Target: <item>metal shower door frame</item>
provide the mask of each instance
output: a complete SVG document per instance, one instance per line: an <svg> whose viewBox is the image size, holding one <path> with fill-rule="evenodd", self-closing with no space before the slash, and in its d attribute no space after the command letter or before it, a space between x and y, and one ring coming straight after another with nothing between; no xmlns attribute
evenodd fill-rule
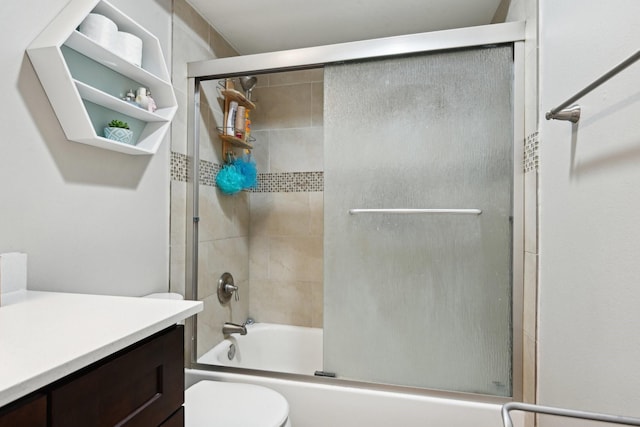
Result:
<svg viewBox="0 0 640 427"><path fill-rule="evenodd" d="M330 45L224 58L188 63L188 115L187 154L190 164L188 184L187 217L193 220L187 227L186 281L185 298L197 300L197 281L199 201L199 186L194 183L199 175L199 126L201 82L210 80L248 75L321 68L326 65L356 60L400 56L412 54L509 43L513 44L514 59L513 116L514 144L513 155L514 175L513 186L513 291L512 377L513 400L521 400L523 389L523 330L524 223L524 174L522 166L524 151L524 52L525 22L511 22L505 23L376 39ZM321 378L299 375L269 372L270 377L293 379L306 382L329 382L336 385L363 385L375 389L448 396L465 396L465 393L431 390L400 386ZM218 367L196 363L197 345L197 323L193 317L186 322L186 364L188 368L219 371L227 371L257 375L255 370ZM491 402L503 402L511 400L492 396L472 395L470 399Z"/></svg>

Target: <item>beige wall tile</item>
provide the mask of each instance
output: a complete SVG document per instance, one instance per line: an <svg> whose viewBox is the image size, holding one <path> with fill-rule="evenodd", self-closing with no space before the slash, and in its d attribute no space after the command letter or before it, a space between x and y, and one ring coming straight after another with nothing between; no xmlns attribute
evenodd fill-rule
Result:
<svg viewBox="0 0 640 427"><path fill-rule="evenodd" d="M175 87L183 92L187 93L187 62L212 59L213 55L209 47L208 36L202 37L187 24L178 19L174 19L173 44L172 75L172 82Z"/></svg>
<svg viewBox="0 0 640 427"><path fill-rule="evenodd" d="M171 246L178 245L184 246L186 243L186 212L187 190L187 182L171 181L170 186L171 191L170 196L172 201L170 208L170 242Z"/></svg>
<svg viewBox="0 0 640 427"><path fill-rule="evenodd" d="M256 75L257 79L256 87L264 87L269 86L270 76L274 75L272 74L258 74L260 75Z"/></svg>
<svg viewBox="0 0 640 427"><path fill-rule="evenodd" d="M202 242L198 244L198 260L197 295L199 300L203 300L215 293L215 287L214 282L216 282L221 274L216 275L209 261L211 257L213 242L209 241L207 242Z"/></svg>
<svg viewBox="0 0 640 427"><path fill-rule="evenodd" d="M312 84L311 109L311 126L323 126L324 100L324 85L322 81Z"/></svg>
<svg viewBox="0 0 640 427"><path fill-rule="evenodd" d="M310 84L295 84L285 86L256 88L253 92L257 107L253 112L252 126L252 130L306 127L311 126L311 89Z"/></svg>
<svg viewBox="0 0 640 427"><path fill-rule="evenodd" d="M309 200L308 193L253 193L251 196L251 234L259 236L305 236L309 235Z"/></svg>
<svg viewBox="0 0 640 427"><path fill-rule="evenodd" d="M250 303L250 315L259 322L263 322L294 325L299 326L311 326L312 322L311 310L312 290L308 283L293 281L270 281L252 280L251 289L252 299Z"/></svg>
<svg viewBox="0 0 640 427"><path fill-rule="evenodd" d="M175 92L178 108L171 125L171 151L187 155L187 94L176 89Z"/></svg>
<svg viewBox="0 0 640 427"><path fill-rule="evenodd" d="M174 25L181 25L189 29L194 35L208 43L210 26L199 13L188 4L186 0L173 0Z"/></svg>
<svg viewBox="0 0 640 427"><path fill-rule="evenodd" d="M323 248L322 239L318 237L272 237L269 246L269 279L275 281L305 281L310 282L317 281L322 275L322 261L323 257L322 246Z"/></svg>
<svg viewBox="0 0 640 427"><path fill-rule="evenodd" d="M320 279L319 281L310 283L311 289L311 295L312 299L311 304L311 326L317 328L323 328L323 303L324 299L323 288L323 283Z"/></svg>
<svg viewBox="0 0 640 427"><path fill-rule="evenodd" d="M249 218L249 193L243 192L233 195L226 195L221 193L216 187L200 185L200 202L199 241L201 242L233 237L248 236Z"/></svg>
<svg viewBox="0 0 640 427"><path fill-rule="evenodd" d="M525 334L524 341L523 364L523 401L527 403L535 403L536 395L536 340L526 335Z"/></svg>
<svg viewBox="0 0 640 427"><path fill-rule="evenodd" d="M324 233L324 192L308 192L309 200L310 221L309 234L312 236L316 236L323 237Z"/></svg>
<svg viewBox="0 0 640 427"><path fill-rule="evenodd" d="M186 272L186 247L183 245L172 245L170 249L170 273L169 292L178 293L185 296Z"/></svg>
<svg viewBox="0 0 640 427"><path fill-rule="evenodd" d="M251 234L249 238L249 276L251 283L255 280L268 280L269 264L269 237Z"/></svg>
<svg viewBox="0 0 640 427"><path fill-rule="evenodd" d="M242 282L236 282L241 291L240 300L236 302L234 299L225 304L221 304L218 299L217 294L211 295L203 299L204 307L202 312L197 315L198 328L197 335L197 357L201 356L212 348L224 338L222 331L223 324L228 321L241 324L246 321L249 311L249 296L245 290L249 289L247 280Z"/></svg>
<svg viewBox="0 0 640 427"><path fill-rule="evenodd" d="M256 139L253 143L254 148L252 152L253 157L256 162L256 166L258 173L266 173L270 172L269 163L269 154L270 130L264 130L262 131L252 131L252 136Z"/></svg>
<svg viewBox="0 0 640 427"><path fill-rule="evenodd" d="M217 31L210 27L209 38L210 49L212 50L216 58L222 58L236 56L238 55L237 50L232 47Z"/></svg>
<svg viewBox="0 0 640 427"><path fill-rule="evenodd" d="M537 200L538 202L537 193L537 171L531 171L526 173L525 172L524 199L524 224L525 240L524 244L526 252L533 253L537 253L538 249L537 238L538 234L537 227Z"/></svg>
<svg viewBox="0 0 640 427"><path fill-rule="evenodd" d="M223 322L231 320L231 311L230 306L222 306L219 301L216 295L211 295L206 298L202 299L204 306L203 311L197 314L197 357L201 356L223 339L222 328Z"/></svg>
<svg viewBox="0 0 640 427"><path fill-rule="evenodd" d="M323 171L323 128L319 127L271 130L270 132L269 151L269 166L270 172L298 172L319 171Z"/></svg>
<svg viewBox="0 0 640 427"><path fill-rule="evenodd" d="M240 282L249 280L249 250L247 237L232 238L199 243L198 293L199 297L206 297L216 293L219 278L223 273L228 272L232 274L236 282Z"/></svg>
<svg viewBox="0 0 640 427"><path fill-rule="evenodd" d="M269 78L268 85L272 87L275 86L288 85L302 83L322 81L323 75L323 69L319 68L320 69L303 70L269 74Z"/></svg>
<svg viewBox="0 0 640 427"><path fill-rule="evenodd" d="M523 330L526 335L535 339L536 335L537 321L537 277L538 255L526 252L525 251L524 276L523 309Z"/></svg>

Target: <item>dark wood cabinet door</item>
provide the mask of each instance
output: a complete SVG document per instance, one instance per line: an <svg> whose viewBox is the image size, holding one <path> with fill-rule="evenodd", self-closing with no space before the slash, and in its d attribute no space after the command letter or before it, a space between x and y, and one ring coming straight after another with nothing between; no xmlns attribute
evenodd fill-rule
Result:
<svg viewBox="0 0 640 427"><path fill-rule="evenodd" d="M0 427L47 427L47 400L46 395L39 394L18 401L5 407L0 410Z"/></svg>
<svg viewBox="0 0 640 427"><path fill-rule="evenodd" d="M184 407L180 407L180 409L173 414L169 419L165 420L165 422L159 427L183 427L185 426L184 422L185 418L184 411Z"/></svg>
<svg viewBox="0 0 640 427"><path fill-rule="evenodd" d="M107 427L116 426L139 427L159 426L180 408L184 400L184 381L183 326L175 326L152 337L106 361L90 367L68 381L53 388L50 394L51 427Z"/></svg>

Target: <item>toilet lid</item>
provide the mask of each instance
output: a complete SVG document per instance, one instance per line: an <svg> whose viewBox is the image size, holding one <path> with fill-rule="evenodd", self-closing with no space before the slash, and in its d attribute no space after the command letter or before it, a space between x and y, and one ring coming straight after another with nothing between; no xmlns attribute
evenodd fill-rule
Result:
<svg viewBox="0 0 640 427"><path fill-rule="evenodd" d="M195 384L185 391L185 427L213 427L217 426L232 427L282 427L287 420L289 411L288 403L284 397L275 391L265 387L247 384L230 383L206 380Z"/></svg>

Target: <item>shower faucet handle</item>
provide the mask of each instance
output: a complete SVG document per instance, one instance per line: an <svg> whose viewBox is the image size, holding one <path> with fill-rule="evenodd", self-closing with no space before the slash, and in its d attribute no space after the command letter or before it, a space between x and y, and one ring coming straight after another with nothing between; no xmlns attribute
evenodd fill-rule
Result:
<svg viewBox="0 0 640 427"><path fill-rule="evenodd" d="M239 301L239 287L235 285L230 284L226 284L225 287L225 291L230 294L234 294L234 298L236 302Z"/></svg>
<svg viewBox="0 0 640 427"><path fill-rule="evenodd" d="M235 301L239 301L239 288L234 284L234 280L232 274L225 272L220 278L218 282L217 293L219 301L223 304L228 303L231 299L234 295Z"/></svg>

